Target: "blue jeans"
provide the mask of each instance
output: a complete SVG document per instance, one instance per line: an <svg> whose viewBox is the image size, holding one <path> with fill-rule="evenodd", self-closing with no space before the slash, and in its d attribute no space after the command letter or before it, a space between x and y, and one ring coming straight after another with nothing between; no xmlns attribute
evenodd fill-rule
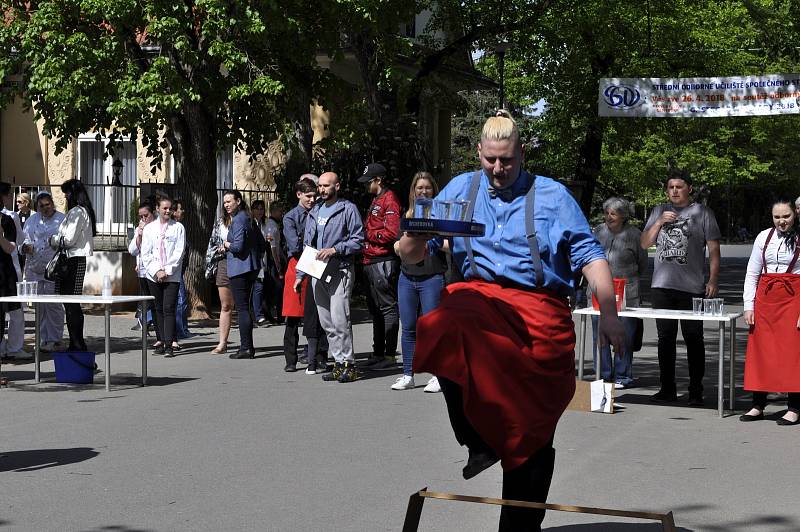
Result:
<svg viewBox="0 0 800 532"><path fill-rule="evenodd" d="M608 381L612 381L626 385L630 385L633 381L632 364L633 353L632 348L637 325L637 320L634 318L622 317L620 319L625 331L625 346L623 354L615 358L612 376L611 346L606 346L601 349L602 361L601 373L600 377L604 380ZM592 319L593 341L593 357L596 365L598 342L597 338L598 324L598 317L593 315Z"/></svg>
<svg viewBox="0 0 800 532"><path fill-rule="evenodd" d="M264 279L257 278L253 286L252 297L253 314L256 322L264 318Z"/></svg>
<svg viewBox="0 0 800 532"><path fill-rule="evenodd" d="M398 297L399 313L401 324L401 344L403 359L403 371L405 375L412 376L412 365L416 340L416 325L418 316L426 314L438 306L444 285L444 276L439 274L426 277L408 276L401 271L398 282ZM417 313L421 306L421 314Z"/></svg>
<svg viewBox="0 0 800 532"><path fill-rule="evenodd" d="M182 275L181 276L179 286L176 310L176 335L178 340L189 338L191 334L188 328L187 317L187 309L188 305L187 296L184 279Z"/></svg>

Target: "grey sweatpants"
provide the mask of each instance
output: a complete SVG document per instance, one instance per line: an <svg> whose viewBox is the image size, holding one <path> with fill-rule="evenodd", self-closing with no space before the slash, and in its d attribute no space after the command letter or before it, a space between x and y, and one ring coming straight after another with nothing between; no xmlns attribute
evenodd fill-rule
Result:
<svg viewBox="0 0 800 532"><path fill-rule="evenodd" d="M329 352L339 364L346 362L354 362L352 331L350 315L350 302L353 285L354 267L351 265L338 270L333 279L328 283L312 278L313 293L319 316L320 323L327 335L329 346Z"/></svg>

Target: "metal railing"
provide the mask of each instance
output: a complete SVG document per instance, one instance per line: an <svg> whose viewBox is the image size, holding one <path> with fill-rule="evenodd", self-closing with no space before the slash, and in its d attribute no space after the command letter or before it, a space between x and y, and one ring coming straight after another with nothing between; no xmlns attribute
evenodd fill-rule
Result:
<svg viewBox="0 0 800 532"><path fill-rule="evenodd" d="M97 221L97 234L94 240L94 249L100 251L121 251L127 249L135 225L138 221L138 209L140 198L159 194L166 195L174 199L188 197L188 187L170 183L143 182L137 185L117 185L88 183L84 183L94 208ZM268 206L279 198L276 190L249 188L239 190L248 206L258 198ZM33 211L35 211L36 195L44 189L54 195L59 185L14 185L14 205L16 205L16 196L26 191L31 197ZM218 207L222 206L222 198L226 189L217 189Z"/></svg>

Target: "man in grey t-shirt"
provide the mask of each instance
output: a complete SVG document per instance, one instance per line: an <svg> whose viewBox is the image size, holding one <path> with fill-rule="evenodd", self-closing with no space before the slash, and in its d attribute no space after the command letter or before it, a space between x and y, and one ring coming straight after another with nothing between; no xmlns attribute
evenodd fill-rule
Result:
<svg viewBox="0 0 800 532"><path fill-rule="evenodd" d="M692 202L690 196L692 191L691 180L687 174L669 176L665 190L670 202L655 207L650 216L641 237L641 246L646 249L656 243L656 252L651 294L653 308L685 310L692 310L692 297L715 297L719 291L717 286L720 260L720 232L713 213L703 205ZM654 402L672 402L677 399L675 377L676 344L678 324L676 320L656 320L658 335L658 352L661 389L650 399ZM705 367L705 353L702 321L680 320L681 330L686 345L689 368L689 406L703 406L703 379ZM708 282L704 283L705 247L708 248L710 269Z"/></svg>

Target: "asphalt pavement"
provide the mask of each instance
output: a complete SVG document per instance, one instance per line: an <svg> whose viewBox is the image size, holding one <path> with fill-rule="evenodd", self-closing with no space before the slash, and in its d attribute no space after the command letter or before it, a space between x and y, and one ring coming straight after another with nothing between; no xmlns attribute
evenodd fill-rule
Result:
<svg viewBox="0 0 800 532"><path fill-rule="evenodd" d="M173 359L149 355L149 386L140 388L140 335L130 329L134 319L127 312L113 317L112 391L105 392L101 373L90 386L53 383L52 361L43 362L44 383L33 383L33 363L2 364L2 372L13 382L0 391L3 424L0 442L0 528L10 531L400 531L410 493L422 489L499 498L502 478L499 464L467 482L460 478L467 452L454 441L441 394L422 393L428 375L417 376L416 390L390 391L401 370L367 373L355 384L323 383L318 376L283 372L282 327L259 328L254 335L258 352L256 360L233 360L208 353L217 343L215 323L192 323L196 337L183 342L185 349ZM679 531L759 532L800 530L800 516L793 498L800 436L799 427L781 427L769 420L744 424L737 417L748 404L741 387L743 356L737 361L738 413L719 420L716 414L716 329L707 326L706 408L690 408L683 403L661 406L647 400L658 389L655 326L646 323L644 347L633 362L639 386L619 393L615 415L566 411L555 434L556 470L549 498L552 503L673 513ZM425 503L420 531L496 530L498 507L430 499ZM621 532L661 530L657 523L549 511L544 529L561 532ZM724 257L720 284L728 309L738 308L748 249ZM363 311L355 310L355 348L361 359L371 350L371 326ZM86 326L90 347L102 352L102 317L87 315ZM685 352L679 342L679 394L686 394L687 374ZM739 354L744 352L747 330L739 323ZM780 402L767 408L773 420L786 405Z"/></svg>

